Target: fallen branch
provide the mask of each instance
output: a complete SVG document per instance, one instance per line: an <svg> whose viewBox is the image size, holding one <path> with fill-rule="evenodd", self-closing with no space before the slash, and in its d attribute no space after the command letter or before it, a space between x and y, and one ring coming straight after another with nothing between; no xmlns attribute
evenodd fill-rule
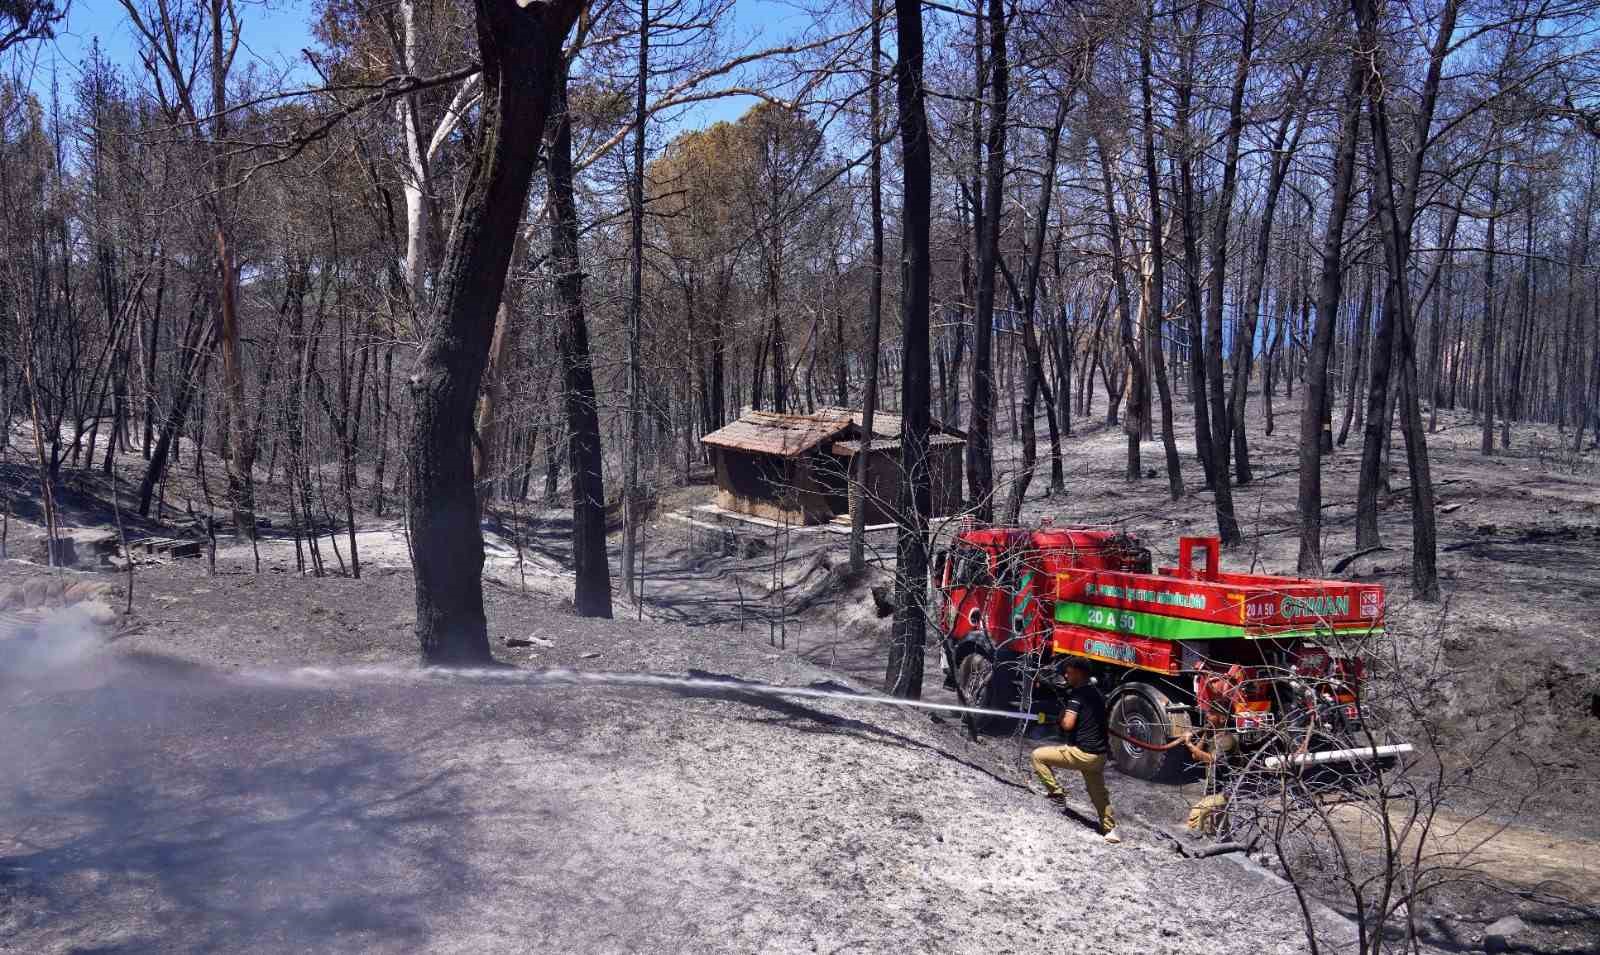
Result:
<svg viewBox="0 0 1600 955"><path fill-rule="evenodd" d="M1331 572L1336 574L1344 572L1353 562L1361 557L1375 552L1389 550L1384 545L1378 545L1359 550L1337 561L1331 568Z"/></svg>
<svg viewBox="0 0 1600 955"><path fill-rule="evenodd" d="M1206 845L1189 845L1185 840L1161 827L1153 826L1150 831L1169 842L1176 853L1186 859L1203 859L1237 852L1242 853L1248 852L1248 846L1241 843L1231 841L1217 842Z"/></svg>

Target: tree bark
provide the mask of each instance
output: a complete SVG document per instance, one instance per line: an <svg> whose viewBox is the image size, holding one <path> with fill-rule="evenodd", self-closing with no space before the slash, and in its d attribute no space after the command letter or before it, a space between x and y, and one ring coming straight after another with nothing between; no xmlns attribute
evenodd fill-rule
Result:
<svg viewBox="0 0 1600 955"><path fill-rule="evenodd" d="M1302 574L1315 575L1323 572L1321 545L1322 511L1322 444L1318 436L1330 402L1328 366L1342 291L1343 235L1355 178L1355 167L1366 66L1361 56L1353 54L1347 79L1327 225L1322 244L1316 318L1306 372L1307 380L1300 421L1298 509L1300 520L1300 543L1296 569Z"/></svg>
<svg viewBox="0 0 1600 955"><path fill-rule="evenodd" d="M1150 256L1152 260L1145 334L1147 342L1153 341L1153 369L1161 407L1161 430L1170 497L1174 501L1181 500L1185 491L1174 431L1173 403L1167 376L1163 342L1166 233L1164 227L1159 173L1156 161L1152 81L1152 37L1154 8L1152 0L1147 3L1141 26L1140 60L1143 154L1149 205Z"/></svg>
<svg viewBox="0 0 1600 955"><path fill-rule="evenodd" d="M1206 7L1197 4L1195 8L1195 24L1185 36L1180 53L1180 73L1175 88L1176 123L1181 140L1181 149L1178 161L1181 209L1180 213L1184 252L1186 292L1185 311L1188 321L1189 343L1190 397L1195 421L1194 434L1196 454L1202 465L1206 488L1215 489L1214 469L1208 394L1204 317L1201 284L1200 222L1193 171L1194 146L1191 120L1194 83L1193 67L1197 38Z"/></svg>
<svg viewBox="0 0 1600 955"><path fill-rule="evenodd" d="M993 447L992 442L994 395L992 342L1001 210L1005 170L1007 97L1008 87L1005 10L1002 0L988 0L990 111L986 143L986 166L982 217L977 230L976 310L971 391L972 407L967 446L968 483L973 506L980 520L991 521L994 513Z"/></svg>
<svg viewBox="0 0 1600 955"><path fill-rule="evenodd" d="M884 242L882 204L881 136L879 75L881 67L881 23L883 14L881 0L872 0L872 47L869 97L872 143L870 165L870 208L872 240L867 364L863 398L862 432L858 452L854 461L854 478L850 488L852 496L849 565L851 573L858 575L865 569L864 541L866 508L865 493L878 393L878 371L881 333Z"/></svg>
<svg viewBox="0 0 1600 955"><path fill-rule="evenodd" d="M929 325L931 201L931 159L923 83L923 34L919 0L896 0L898 57L895 67L903 164L902 250L904 286L902 296L903 351L900 516L897 540L896 604L893 639L886 669L885 690L898 698L920 698L926 636L927 521L932 507L927 458L929 419Z"/></svg>
<svg viewBox="0 0 1600 955"><path fill-rule="evenodd" d="M572 538L575 579L574 610L579 617L611 618L613 611L606 543L605 500L601 438L582 289L578 223L574 191L571 129L567 106L567 69L564 65L557 76L552 101L552 139L546 167L550 215L551 264L560 315L557 332L561 360L573 517Z"/></svg>
<svg viewBox="0 0 1600 955"><path fill-rule="evenodd" d="M1026 261L1027 269L1021 293L1021 307L1027 370L1021 419L1023 446L1022 465L1008 493L1004 523L1010 525L1018 524L1021 509L1037 463L1037 443L1034 419L1041 389L1045 389L1043 360L1034 322L1038 288L1059 151L1059 143L1069 104L1070 92L1058 99L1054 121L1047 135L1045 172L1041 180L1040 196ZM1055 427L1051 410L1051 432L1054 437ZM1047 412L1052 398L1046 393Z"/></svg>
<svg viewBox="0 0 1600 955"><path fill-rule="evenodd" d="M1484 284L1485 288L1479 362L1479 396L1478 409L1481 427L1480 452L1488 457L1494 454L1494 421L1496 410L1496 317L1494 312L1496 297L1496 234L1503 167L1497 155L1490 190L1490 203L1486 226L1484 265Z"/></svg>
<svg viewBox="0 0 1600 955"><path fill-rule="evenodd" d="M1108 234L1107 241L1116 300L1121 342L1129 377L1128 406L1123 418L1127 442L1125 479L1136 482L1143 477L1140 453L1141 413L1137 405L1142 391L1143 357L1133 330L1132 311L1123 262L1121 232L1111 177L1111 158L1108 153L1105 133L1097 135L1103 201L1107 218ZM1111 413L1115 416L1115 401Z"/></svg>
<svg viewBox="0 0 1600 955"><path fill-rule="evenodd" d="M637 602L636 554L639 517L638 513L642 396L640 357L642 312L643 232L643 188L647 110L649 15L649 0L639 0L638 51L635 104L634 159L629 182L631 246L631 287L627 318L627 429L624 458L623 522L620 570L626 595L631 602ZM778 412L785 411L782 375L784 357L779 344L773 360L775 407ZM777 318L774 312L772 335L779 336Z"/></svg>
<svg viewBox="0 0 1600 955"><path fill-rule="evenodd" d="M525 135L528 129L543 130L565 38L582 6L577 0L555 0L523 10L516 0L476 0L476 31L482 66L483 100L477 147L468 172L442 266L435 315L424 336L422 351L409 382L415 408L408 451L411 478L407 496L416 584L417 636L424 660L442 664L479 664L491 661L482 597L483 544L473 483L471 445L472 419L516 233L519 228L542 137Z"/></svg>
<svg viewBox="0 0 1600 955"><path fill-rule="evenodd" d="M1236 189L1240 144L1244 124L1243 101L1254 50L1256 0L1244 0L1240 30L1240 51L1229 104L1222 181L1211 232L1211 270L1208 294L1205 340L1207 385L1210 396L1212 477L1219 536L1224 547L1236 546L1244 541L1235 513L1229 467L1230 449L1230 421L1224 389L1223 366L1223 319L1229 221Z"/></svg>

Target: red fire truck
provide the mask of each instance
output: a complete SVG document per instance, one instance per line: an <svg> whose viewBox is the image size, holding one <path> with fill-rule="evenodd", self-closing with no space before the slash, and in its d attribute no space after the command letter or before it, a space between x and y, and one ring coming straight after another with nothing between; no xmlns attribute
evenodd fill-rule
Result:
<svg viewBox="0 0 1600 955"><path fill-rule="evenodd" d="M1350 758L1337 741L1363 741L1359 696L1364 667L1359 646L1384 628L1384 589L1379 585L1222 571L1216 537L1180 537L1177 567L1153 568L1151 552L1132 536L1095 527L981 527L968 524L935 559L935 616L944 644L947 681L971 704L1000 709L1046 709L1050 694L1041 692L1065 655L1088 658L1108 699L1110 728L1125 740L1113 740L1113 758L1123 772L1149 780L1167 776L1182 766L1181 749L1160 752L1156 747L1199 724L1202 707L1224 707L1247 743L1280 737L1290 721L1319 728L1313 761Z"/></svg>

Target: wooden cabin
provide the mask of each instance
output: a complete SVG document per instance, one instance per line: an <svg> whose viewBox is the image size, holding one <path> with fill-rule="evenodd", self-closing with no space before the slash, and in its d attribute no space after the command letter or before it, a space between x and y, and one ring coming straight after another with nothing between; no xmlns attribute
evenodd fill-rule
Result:
<svg viewBox="0 0 1600 955"><path fill-rule="evenodd" d="M861 411L841 408L823 408L810 415L747 410L737 421L701 438L713 458L717 505L727 511L798 525L821 524L850 514L850 474L863 439ZM893 523L899 483L899 415L876 413L862 505L867 508L867 524ZM935 517L960 510L963 434L935 423L929 443Z"/></svg>

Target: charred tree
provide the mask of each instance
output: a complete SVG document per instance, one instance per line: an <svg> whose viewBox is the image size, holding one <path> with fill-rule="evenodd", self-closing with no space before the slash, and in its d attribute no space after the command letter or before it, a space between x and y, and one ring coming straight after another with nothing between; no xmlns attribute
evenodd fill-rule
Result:
<svg viewBox="0 0 1600 955"><path fill-rule="evenodd" d="M1035 417L1038 400L1043 390L1056 461L1059 460L1059 444L1054 417L1053 400L1046 383L1042 352L1036 331L1034 317L1051 201L1053 195L1061 134L1069 105L1065 96L1058 101L1055 117L1047 135L1045 171L1041 179L1040 196L1026 261L1027 270L1020 294L1019 309L1022 315L1024 344L1027 366L1021 422L1023 445L1022 465L1008 493L1004 523L1016 525L1037 461L1037 445ZM1058 485L1053 478L1052 490Z"/></svg>
<svg viewBox="0 0 1600 955"><path fill-rule="evenodd" d="M517 0L476 0L476 34L481 60L483 97L475 152L468 170L442 265L434 315L409 384L415 406L408 451L410 476L407 499L416 583L417 635L423 659L438 664L479 664L491 661L482 596L483 547L472 469L472 424L495 318L543 137L525 135L527 129L543 130L562 57L562 41L576 20L581 4L575 0L554 0L524 9Z"/></svg>
<svg viewBox="0 0 1600 955"><path fill-rule="evenodd" d="M1229 458L1231 425L1224 386L1223 351L1224 293L1228 252L1228 227L1236 191L1241 137L1244 125L1243 100L1254 52L1256 0L1245 0L1241 13L1239 57L1234 76L1229 103L1221 184L1210 237L1210 277L1206 310L1205 357L1211 431L1212 477L1219 536L1224 546L1231 547L1244 542L1233 504Z"/></svg>
<svg viewBox="0 0 1600 955"><path fill-rule="evenodd" d="M1352 195L1366 65L1359 56L1352 56L1347 80L1327 223L1322 245L1316 316L1306 371L1306 392L1300 420L1298 511L1300 519L1300 540L1297 568L1301 574L1318 574L1323 571L1321 547L1322 517L1322 423L1331 404L1328 367L1342 291L1343 234Z"/></svg>
<svg viewBox="0 0 1600 955"><path fill-rule="evenodd" d="M1278 200L1304 127L1304 114L1300 108L1300 100L1310 74L1310 68L1302 68L1298 73L1283 114L1273 136L1267 186L1261 212L1256 248L1248 281L1241 321L1236 326L1228 407L1236 484L1243 487L1253 480L1245 426L1245 415L1254 356L1257 327L1270 256L1273 226Z"/></svg>
<svg viewBox="0 0 1600 955"><path fill-rule="evenodd" d="M904 349L902 387L901 478L899 496L894 633L886 669L885 691L901 698L920 698L924 663L927 556L926 523L931 511L931 491L927 461L930 389L929 336L931 197L931 157L923 83L924 46L920 3L916 0L896 0L898 54L895 70L903 168L902 259L902 320ZM1000 0L990 0L997 9Z"/></svg>
<svg viewBox="0 0 1600 955"><path fill-rule="evenodd" d="M882 205L881 126L879 73L881 66L881 25L883 14L881 0L872 0L872 45L869 102L872 141L870 164L870 209L872 236L871 269L868 310L869 319L866 374L864 386L861 441L854 463L849 554L849 566L852 574L860 574L865 568L865 526L866 510L865 491L878 394L878 380L882 310L882 291L884 244Z"/></svg>
<svg viewBox="0 0 1600 955"><path fill-rule="evenodd" d="M550 217L551 265L559 315L557 333L562 370L563 398L567 420L567 439L573 520L574 610L578 616L610 618L613 612L606 542L605 501L601 436L583 300L577 213L574 190L571 128L567 105L567 67L563 65L556 79L552 100L552 139L546 164ZM552 454L552 474L559 458Z"/></svg>
<svg viewBox="0 0 1600 955"><path fill-rule="evenodd" d="M630 221L630 293L627 317L627 397L623 505L623 525L620 570L628 600L638 601L636 569L637 550L642 394L640 346L643 299L643 193L649 59L649 0L640 0L639 8L637 73L635 99L633 163L628 186ZM782 377L783 356L780 337L774 365L775 410L785 411ZM759 396L761 365L759 359L756 368L756 391ZM776 313L772 333L778 335Z"/></svg>
<svg viewBox="0 0 1600 955"><path fill-rule="evenodd" d="M1188 322L1190 397L1195 421L1194 436L1197 456L1202 465L1206 488L1215 489L1214 469L1205 354L1205 329L1201 283L1200 218L1194 178L1193 109L1195 47L1206 7L1196 4L1194 25L1184 36L1180 50L1180 67L1174 91L1176 123L1180 146L1177 162L1181 205L1179 213L1185 264L1185 312Z"/></svg>
<svg viewBox="0 0 1600 955"><path fill-rule="evenodd" d="M1145 390L1142 386L1144 371L1143 355L1134 333L1132 311L1123 262L1121 232L1111 173L1112 160L1107 150L1107 137L1103 133L1097 137L1097 150L1101 175L1102 194L1107 220L1107 237L1122 349L1128 369L1128 406L1123 420L1127 441L1125 478L1135 482L1142 478L1140 447L1142 413L1137 404ZM1111 412L1115 416L1115 403Z"/></svg>
<svg viewBox="0 0 1600 955"><path fill-rule="evenodd" d="M1164 228L1160 181L1156 159L1152 80L1152 35L1154 14L1153 0L1147 6L1141 25L1140 46L1140 84L1141 90L1143 154L1149 205L1149 223L1151 267L1145 326L1145 341L1154 343L1151 362L1161 407L1161 430L1170 497L1175 501L1183 498L1185 491L1174 431L1173 403L1168 380L1163 343L1166 232Z"/></svg>
<svg viewBox="0 0 1600 955"><path fill-rule="evenodd" d="M1378 199L1378 216L1389 279L1384 311L1375 348L1371 412L1383 414L1382 435L1375 435L1370 419L1366 438L1388 438L1390 417L1380 389L1379 350L1392 346L1399 365L1398 410L1406 448L1412 523L1412 585L1415 598L1425 601L1438 601L1436 530L1433 487L1419 396L1409 262L1422 169L1441 81L1443 62L1451 46L1457 11L1456 0L1445 0L1415 115L1411 149L1398 182L1394 138L1391 132L1377 22L1379 13L1376 0L1351 0L1358 24L1359 45L1373 80L1367 87L1367 105L1372 128L1375 189ZM1375 496L1376 463L1364 444L1360 487L1358 491L1358 534L1362 531L1363 504ZM1389 371L1385 368L1381 377L1386 385Z"/></svg>
<svg viewBox="0 0 1600 955"><path fill-rule="evenodd" d="M985 147L986 160L982 214L976 231L977 245L976 301L971 396L972 407L967 448L968 485L973 505L982 521L993 520L994 485L992 432L994 403L993 340L997 264L1005 169L1008 79L1005 12L1002 0L988 0L990 109Z"/></svg>

